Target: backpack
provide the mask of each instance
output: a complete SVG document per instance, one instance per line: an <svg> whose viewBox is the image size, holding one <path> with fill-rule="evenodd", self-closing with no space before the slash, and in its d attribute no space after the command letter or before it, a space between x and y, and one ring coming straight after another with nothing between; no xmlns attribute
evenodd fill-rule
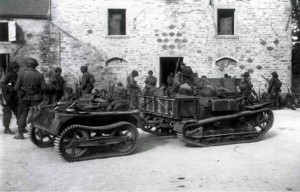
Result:
<svg viewBox="0 0 300 192"><path fill-rule="evenodd" d="M89 83L93 85L96 81L95 80L94 76L90 74L90 76Z"/></svg>
<svg viewBox="0 0 300 192"><path fill-rule="evenodd" d="M282 83L278 78L274 83L275 88L281 88L282 84Z"/></svg>

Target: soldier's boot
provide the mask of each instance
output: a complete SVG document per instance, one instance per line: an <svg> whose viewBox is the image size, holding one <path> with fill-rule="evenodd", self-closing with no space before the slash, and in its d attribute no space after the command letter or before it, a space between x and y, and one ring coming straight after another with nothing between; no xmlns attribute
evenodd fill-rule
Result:
<svg viewBox="0 0 300 192"><path fill-rule="evenodd" d="M19 131L14 137L14 139L24 140L25 138L22 131Z"/></svg>
<svg viewBox="0 0 300 192"><path fill-rule="evenodd" d="M12 131L11 131L9 127L5 127L4 134L9 134L13 135L16 134Z"/></svg>

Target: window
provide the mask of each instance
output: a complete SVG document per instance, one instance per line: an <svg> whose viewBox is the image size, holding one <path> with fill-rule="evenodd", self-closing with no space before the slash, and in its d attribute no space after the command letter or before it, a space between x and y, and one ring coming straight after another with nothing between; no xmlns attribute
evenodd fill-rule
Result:
<svg viewBox="0 0 300 192"><path fill-rule="evenodd" d="M124 9L109 9L108 12L108 35L126 35L126 10Z"/></svg>
<svg viewBox="0 0 300 192"><path fill-rule="evenodd" d="M16 23L13 21L0 21L0 42L16 41Z"/></svg>
<svg viewBox="0 0 300 192"><path fill-rule="evenodd" d="M235 13L235 9L218 9L217 15L218 13L217 19L218 17L217 23L218 29L217 34L220 35L235 35L235 17L234 19Z"/></svg>
<svg viewBox="0 0 300 192"><path fill-rule="evenodd" d="M8 23L0 23L0 41L8 41Z"/></svg>

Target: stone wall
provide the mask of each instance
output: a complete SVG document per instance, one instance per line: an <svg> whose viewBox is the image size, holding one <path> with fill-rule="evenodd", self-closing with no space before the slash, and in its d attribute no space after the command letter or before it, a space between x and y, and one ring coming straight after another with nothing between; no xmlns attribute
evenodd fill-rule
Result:
<svg viewBox="0 0 300 192"><path fill-rule="evenodd" d="M160 71L160 57L184 57L184 62L201 76L214 77L223 77L225 73L239 78L243 72L250 71L256 90L266 91L266 84L261 75L271 78L270 72L276 70L284 83L283 88L291 84L291 44L290 5L289 0L162 0L124 0L120 1L112 0L87 0L83 1L75 0L52 0L51 13L51 21L42 28L41 35L49 29L49 46L40 41L48 42L48 38L37 38L35 55L39 56L44 70L57 66L61 66L63 70L63 76L67 79L69 86L75 86L80 76L80 66L88 65L91 73L95 75L98 88L106 88L109 82L125 82L127 75L135 68L140 74L137 79L140 86L144 86L144 81L148 70L152 69L158 78ZM216 36L216 10L223 7L235 7L236 28L234 37L221 38ZM108 12L110 8L121 9L126 9L126 36L108 36ZM235 60L234 64L215 64L221 58L229 58ZM121 58L123 62L106 62L115 57ZM21 48L18 54L22 57ZM40 54L41 47L45 48Z"/></svg>
<svg viewBox="0 0 300 192"><path fill-rule="evenodd" d="M59 46L57 32L50 31L50 26L47 20L21 19L10 19L9 21L15 21L16 25L16 41L12 42L0 42L0 54L9 54L10 61L15 61L19 63L21 67L21 71L25 67L26 61L29 57L35 58L39 63L38 70L44 73L47 78L53 70L52 69L58 66L59 60ZM1 21L6 21L5 19Z"/></svg>

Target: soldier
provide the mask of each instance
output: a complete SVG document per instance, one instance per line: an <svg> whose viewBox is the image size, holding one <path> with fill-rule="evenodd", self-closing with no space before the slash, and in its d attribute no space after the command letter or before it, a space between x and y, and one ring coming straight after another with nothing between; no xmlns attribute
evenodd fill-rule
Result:
<svg viewBox="0 0 300 192"><path fill-rule="evenodd" d="M10 120L12 115L12 111L14 113L17 119L18 119L18 100L17 93L14 89L14 87L18 77L17 73L19 69L19 65L15 62L11 62L8 66L8 73L4 75L1 79L0 85L3 93L2 105L3 107L3 126L5 127L4 134L13 134L15 133L11 131L9 127L10 125Z"/></svg>
<svg viewBox="0 0 300 192"><path fill-rule="evenodd" d="M163 84L156 90L155 95L155 96L164 97L168 96L168 92L167 87L165 84Z"/></svg>
<svg viewBox="0 0 300 192"><path fill-rule="evenodd" d="M18 93L20 100L19 112L18 127L18 134L13 138L18 139L25 139L23 133L25 132L25 128L27 124L26 121L29 112L29 108L32 107L36 107L39 105L42 100L42 91L45 87L45 83L43 75L36 70L35 68L39 65L35 58L29 58L26 64L27 68L20 74L15 85L15 90L19 92Z"/></svg>
<svg viewBox="0 0 300 192"><path fill-rule="evenodd" d="M138 107L138 95L139 95L141 91L139 85L138 87L137 83L134 78L138 76L138 72L135 70L133 70L129 76L127 78L127 83L126 88L129 96L129 106L133 109L139 108Z"/></svg>
<svg viewBox="0 0 300 192"><path fill-rule="evenodd" d="M95 79L93 75L88 72L88 67L86 66L81 66L81 68L80 68L82 73L83 73L81 85L82 91L82 95L86 94L90 94L92 91L94 87Z"/></svg>
<svg viewBox="0 0 300 192"><path fill-rule="evenodd" d="M280 108L282 107L282 101L279 93L281 92L281 88L282 82L278 79L278 75L277 72L272 72L271 75L272 73L272 78L269 82L268 95L274 95L274 104L275 108L279 109Z"/></svg>
<svg viewBox="0 0 300 192"><path fill-rule="evenodd" d="M148 71L148 75L145 81L146 86L145 87L145 95L152 96L153 96L156 89L157 78L154 75L153 77L153 72L154 71L150 70Z"/></svg>
<svg viewBox="0 0 300 192"><path fill-rule="evenodd" d="M128 105L126 101L126 90L121 82L119 82L115 88L113 95L113 99L110 103L106 110L109 111L114 111L128 109Z"/></svg>
<svg viewBox="0 0 300 192"><path fill-rule="evenodd" d="M255 96L256 94L256 93L254 89L253 90L253 85L252 85L249 72L245 72L243 75L244 79L241 82L239 86L240 89L243 94L243 97L247 98L246 99L246 104L248 104L253 105L254 99L253 95L252 97L252 92Z"/></svg>
<svg viewBox="0 0 300 192"><path fill-rule="evenodd" d="M100 98L107 100L107 91L105 89L101 89L100 92Z"/></svg>
<svg viewBox="0 0 300 192"><path fill-rule="evenodd" d="M62 97L64 94L65 85L65 81L61 75L62 71L63 70L59 67L55 68L55 73L51 80L51 83L55 86L55 90L56 94L55 101L59 101Z"/></svg>
<svg viewBox="0 0 300 192"><path fill-rule="evenodd" d="M168 87L172 87L173 85L174 78L174 74L172 71L167 77L167 85Z"/></svg>

